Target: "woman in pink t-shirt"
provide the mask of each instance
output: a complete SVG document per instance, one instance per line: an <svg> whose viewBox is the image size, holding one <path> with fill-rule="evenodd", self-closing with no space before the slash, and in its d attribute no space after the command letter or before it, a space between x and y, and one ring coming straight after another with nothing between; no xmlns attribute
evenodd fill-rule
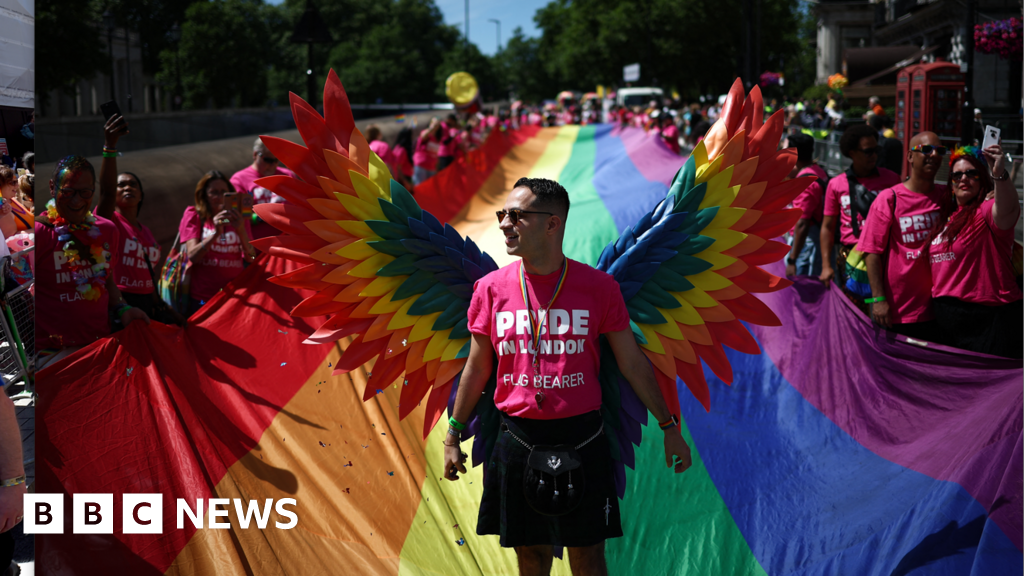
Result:
<svg viewBox="0 0 1024 576"><path fill-rule="evenodd" d="M953 197L957 206L942 232L933 240L930 253L932 280L933 312L935 317L937 341L957 348L1013 358L1024 357L1022 292L1016 281L1010 260L1014 237L1014 227L1021 214L1017 193L1008 175L1004 153L999 145L993 145L983 151L975 146L957 148L951 157L950 168ZM994 189L994 198L986 199L987 194Z"/></svg>
<svg viewBox="0 0 1024 576"><path fill-rule="evenodd" d="M112 312L126 325L135 320L150 321L144 312L125 303L109 271L109 262L118 257L118 231L109 220L94 215L90 210L95 188L94 168L86 159L78 156L68 156L57 162L50 184L51 202L35 221L36 273L36 308L35 343L37 354L36 369L110 334L109 316Z"/></svg>
<svg viewBox="0 0 1024 576"><path fill-rule="evenodd" d="M235 192L227 177L219 171L211 171L204 175L197 184L195 192L195 205L186 208L179 227L180 240L185 244L191 269L189 317L227 284L242 272L245 262L251 262L255 257L255 248L250 245L249 240L251 233L248 220L244 220L235 208L225 208L225 193Z"/></svg>
<svg viewBox="0 0 1024 576"><path fill-rule="evenodd" d="M426 129L419 134L413 156L414 171L413 176L413 183L415 187L432 176L436 173L442 128L441 121L434 116Z"/></svg>
<svg viewBox="0 0 1024 576"><path fill-rule="evenodd" d="M96 210L97 215L111 220L117 229L119 236L118 257L112 264L112 272L116 285L129 305L139 308L152 318L158 297L153 279L160 265L160 247L150 230L137 219L144 199L142 181L132 172L117 173L117 154L106 154L103 159L100 171L100 200ZM106 149L115 149L120 138L128 133L127 125L120 116L114 116L104 125Z"/></svg>

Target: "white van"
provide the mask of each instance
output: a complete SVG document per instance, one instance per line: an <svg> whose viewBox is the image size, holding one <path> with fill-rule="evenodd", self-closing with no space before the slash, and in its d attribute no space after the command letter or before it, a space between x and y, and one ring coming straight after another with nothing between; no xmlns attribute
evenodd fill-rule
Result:
<svg viewBox="0 0 1024 576"><path fill-rule="evenodd" d="M616 103L621 106L631 107L636 106L647 107L651 100L655 100L660 107L663 103L663 89L655 87L637 87L635 88L622 88L617 91L616 98Z"/></svg>

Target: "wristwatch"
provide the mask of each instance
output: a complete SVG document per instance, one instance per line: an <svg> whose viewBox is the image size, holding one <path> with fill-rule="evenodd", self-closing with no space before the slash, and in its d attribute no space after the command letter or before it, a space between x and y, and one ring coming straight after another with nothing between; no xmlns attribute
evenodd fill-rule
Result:
<svg viewBox="0 0 1024 576"><path fill-rule="evenodd" d="M1004 171L1002 175L1003 176L997 177L993 176L993 180L998 181L1004 181L1008 179L1009 177L1009 172L1004 166Z"/></svg>
<svg viewBox="0 0 1024 576"><path fill-rule="evenodd" d="M788 256L787 255L786 262L789 265L795 265L796 263L796 258L795 258Z"/></svg>

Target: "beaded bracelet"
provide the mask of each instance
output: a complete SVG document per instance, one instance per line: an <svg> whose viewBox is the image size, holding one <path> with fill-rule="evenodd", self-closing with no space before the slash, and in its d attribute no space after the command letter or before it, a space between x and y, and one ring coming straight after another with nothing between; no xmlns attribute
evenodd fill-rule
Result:
<svg viewBox="0 0 1024 576"><path fill-rule="evenodd" d="M863 301L866 303L871 303L882 302L886 301L886 299L883 295L878 297L868 298Z"/></svg>
<svg viewBox="0 0 1024 576"><path fill-rule="evenodd" d="M0 481L0 486L5 487L11 487L26 483L26 477L23 473L23 475L13 478L7 479Z"/></svg>
<svg viewBox="0 0 1024 576"><path fill-rule="evenodd" d="M465 429L466 425L457 421L453 416L449 420L449 425L456 430L461 432Z"/></svg>

